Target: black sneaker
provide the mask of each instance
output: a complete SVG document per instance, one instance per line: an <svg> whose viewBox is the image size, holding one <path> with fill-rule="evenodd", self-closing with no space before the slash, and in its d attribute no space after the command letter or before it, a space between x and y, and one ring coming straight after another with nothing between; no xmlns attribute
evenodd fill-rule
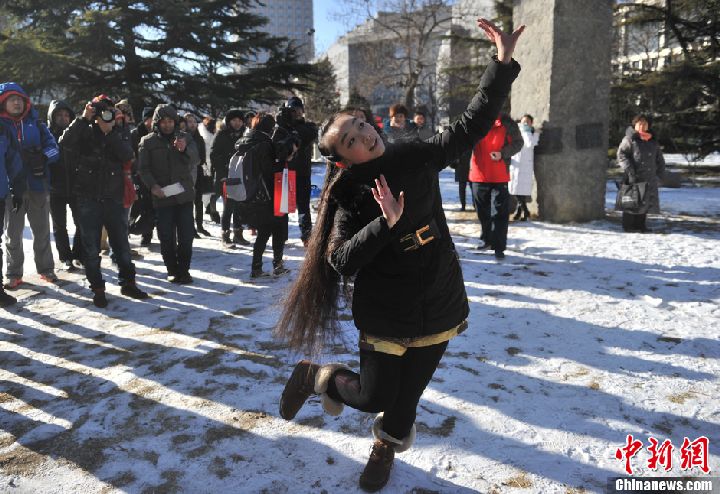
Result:
<svg viewBox="0 0 720 494"><path fill-rule="evenodd" d="M150 296L145 292L141 290L134 284L129 284L121 287L121 294L128 297L135 299L146 299Z"/></svg>
<svg viewBox="0 0 720 494"><path fill-rule="evenodd" d="M503 251L495 251L495 258L499 260L505 259L505 255Z"/></svg>
<svg viewBox="0 0 720 494"><path fill-rule="evenodd" d="M250 277L253 278L265 278L270 276L270 274L266 272L264 272L261 268L259 269L253 269L251 272Z"/></svg>
<svg viewBox="0 0 720 494"><path fill-rule="evenodd" d="M8 294L1 288L0 289L0 307L7 307L16 303L17 303L17 299L14 297Z"/></svg>
<svg viewBox="0 0 720 494"><path fill-rule="evenodd" d="M181 273L170 277L170 282L172 283L184 285L193 283L193 279L189 273Z"/></svg>
<svg viewBox="0 0 720 494"><path fill-rule="evenodd" d="M290 272L289 268L285 268L283 264L281 264L273 268L273 274L274 276L278 276L286 274Z"/></svg>

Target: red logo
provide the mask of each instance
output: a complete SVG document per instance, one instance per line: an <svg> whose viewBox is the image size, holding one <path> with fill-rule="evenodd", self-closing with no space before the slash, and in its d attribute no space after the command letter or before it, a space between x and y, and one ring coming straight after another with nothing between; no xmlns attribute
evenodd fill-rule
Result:
<svg viewBox="0 0 720 494"><path fill-rule="evenodd" d="M680 470L688 470L697 467L706 474L711 471L708 465L709 449L709 438L702 436L691 442L686 436L680 449ZM667 472L671 470L673 465L673 456L674 446L669 438L660 443L655 437L649 437L647 450L650 454L647 464L649 469L656 470L660 466ZM616 450L615 455L616 459L625 461L625 470L629 476L633 474L631 460L643 447L643 443L639 440L634 439L632 435L627 435L625 446Z"/></svg>

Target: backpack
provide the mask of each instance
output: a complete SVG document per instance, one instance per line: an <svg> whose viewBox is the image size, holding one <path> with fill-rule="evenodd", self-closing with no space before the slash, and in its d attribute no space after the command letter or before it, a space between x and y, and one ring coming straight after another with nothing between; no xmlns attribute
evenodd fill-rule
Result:
<svg viewBox="0 0 720 494"><path fill-rule="evenodd" d="M269 200L269 194L262 176L262 170L253 163L252 154L248 149L243 152L237 151L230 159L227 178L225 181L225 193L226 197L240 202L252 201L255 199L262 199Z"/></svg>

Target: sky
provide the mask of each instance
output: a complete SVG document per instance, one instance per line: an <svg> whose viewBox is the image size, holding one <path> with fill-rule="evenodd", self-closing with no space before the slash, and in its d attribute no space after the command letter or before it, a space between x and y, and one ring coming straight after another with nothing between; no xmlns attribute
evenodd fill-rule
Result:
<svg viewBox="0 0 720 494"><path fill-rule="evenodd" d="M331 14L335 12L339 5L337 1L329 0L314 0L313 10L314 16L316 56L324 53L337 39L349 30L340 21L332 18Z"/></svg>

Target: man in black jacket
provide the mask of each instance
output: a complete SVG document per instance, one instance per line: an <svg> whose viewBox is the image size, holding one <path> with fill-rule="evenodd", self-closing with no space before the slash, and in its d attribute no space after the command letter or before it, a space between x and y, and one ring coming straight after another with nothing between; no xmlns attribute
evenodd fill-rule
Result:
<svg viewBox="0 0 720 494"><path fill-rule="evenodd" d="M301 142L299 149L295 156L289 163L289 168L296 171L296 201L298 216L298 221L301 233L301 240L306 246L312 230L312 222L310 210L311 170L312 150L313 144L317 137L318 129L316 124L305 120L304 115L304 106L302 101L297 95L288 99L286 106L279 112L277 125L291 132L296 132Z"/></svg>
<svg viewBox="0 0 720 494"><path fill-rule="evenodd" d="M74 163L71 154L60 146L60 158L53 168L50 179L50 209L56 247L60 261L65 265L68 271L75 271L74 261L82 262L81 240L77 209L77 203L73 188L72 178ZM48 129L58 142L63 132L75 118L75 114L69 105L61 100L53 100L50 104L48 110ZM67 210L69 206L75 227L75 232L71 249L67 226Z"/></svg>
<svg viewBox="0 0 720 494"><path fill-rule="evenodd" d="M118 278L122 294L135 299L145 299L149 296L137 287L135 281L135 268L131 258L128 236L127 214L123 206L124 184L123 164L133 158L132 147L114 127L116 111L111 101L104 98L94 98L85 108L81 117L74 120L61 136L60 144L77 158L74 180L74 190L77 197L77 207L83 247L86 276L94 293L93 302L96 307L103 308L108 304L105 292L105 286L100 269L100 238L103 225L107 229L109 241L116 258L118 269Z"/></svg>
<svg viewBox="0 0 720 494"><path fill-rule="evenodd" d="M161 104L156 107L153 118L153 132L142 139L139 146L140 177L151 192L157 219L157 224L162 256L168 273L169 281L180 284L189 284L193 281L189 272L192 254L192 246L195 233L193 215L193 203L195 195L191 169L199 163L199 155L194 140L186 133L177 131L178 116L177 111L172 105Z"/></svg>

